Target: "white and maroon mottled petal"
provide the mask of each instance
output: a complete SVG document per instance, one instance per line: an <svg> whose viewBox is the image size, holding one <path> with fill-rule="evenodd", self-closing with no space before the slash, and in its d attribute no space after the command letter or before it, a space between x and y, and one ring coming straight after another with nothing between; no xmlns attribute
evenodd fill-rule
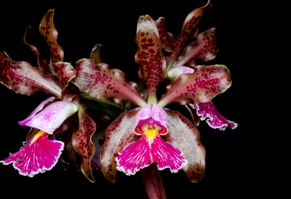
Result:
<svg viewBox="0 0 291 199"><path fill-rule="evenodd" d="M123 150L129 144L139 139L139 137L134 134L135 123L136 119L136 115L140 108L135 108L135 109L121 113L119 117L114 120L107 128L105 134L105 140L102 147L100 154L100 160L103 173L107 180L114 182L116 181L116 162L115 160L119 152Z"/></svg>
<svg viewBox="0 0 291 199"><path fill-rule="evenodd" d="M40 68L34 67L27 62L21 61L14 61L9 58L7 54L0 52L0 71L1 69L0 78L0 82L8 88L12 90L17 93L24 95L30 95L36 92L40 91L44 91L53 94L54 96L61 97L61 91L62 91L58 82L54 77L50 76L44 76L42 73Z"/></svg>
<svg viewBox="0 0 291 199"><path fill-rule="evenodd" d="M44 131L50 134L54 134L53 133L66 119L78 111L78 106L71 102L67 101L58 101L51 104L44 109L40 112L33 116L34 117L28 116L30 117L18 123L18 124L22 126L28 126L30 127L39 129Z"/></svg>
<svg viewBox="0 0 291 199"><path fill-rule="evenodd" d="M158 104L163 107L172 102L177 102L183 105L187 103L191 100L196 104L209 101L217 95L226 91L231 85L231 80L229 71L227 67L223 65L216 65L206 66L200 65L194 67L195 72L190 74L185 73L178 76L172 84L167 86L167 91L161 98Z"/></svg>
<svg viewBox="0 0 291 199"><path fill-rule="evenodd" d="M170 143L166 142L158 135L157 135L150 141L144 133L139 140L128 145L124 150L120 152L118 157L116 158L117 166L117 170L123 172L127 175L133 175L141 169L146 167L155 162L159 170L162 170L166 168L169 168L171 172L175 173L184 166L188 162L182 156L181 152L173 147Z"/></svg>
<svg viewBox="0 0 291 199"><path fill-rule="evenodd" d="M199 119L204 120L206 119L207 124L211 127L215 129L225 130L228 127L226 126L230 126L232 128L230 129L235 129L238 125L238 124L225 118L225 117L220 114L212 102L211 101L209 102L196 104L189 104L191 107L196 109L197 110L197 114L202 118Z"/></svg>
<svg viewBox="0 0 291 199"><path fill-rule="evenodd" d="M183 153L183 157L189 162L182 167L189 179L193 182L199 182L203 178L205 169L205 149L200 141L200 134L198 130L192 122L185 117L179 112L172 111L167 109L166 111L168 118L168 123L169 133L164 137L165 141L170 143L177 149Z"/></svg>
<svg viewBox="0 0 291 199"><path fill-rule="evenodd" d="M194 69L186 66L176 66L172 67L169 71L168 69L167 76L167 77L173 81L180 75L184 73L193 73L194 71Z"/></svg>
<svg viewBox="0 0 291 199"><path fill-rule="evenodd" d="M125 74L118 69L109 69L108 65L104 63L95 64L94 60L90 59L82 59L77 62L75 67L77 72L76 76L73 80L73 82L81 91L86 93L94 98L101 99L107 99L112 98L115 102L119 103L124 100L128 100L137 105L142 106L146 105L146 103L140 94L137 90L137 84L132 82L127 82L125 78Z"/></svg>
<svg viewBox="0 0 291 199"><path fill-rule="evenodd" d="M60 156L64 146L63 142L48 139L48 134L41 131L35 135L33 139L25 145L16 153L12 154L7 158L1 161L0 162L6 165L12 163L14 168L19 171L19 174L26 176L33 177L35 174L42 173L53 168L57 162Z"/></svg>

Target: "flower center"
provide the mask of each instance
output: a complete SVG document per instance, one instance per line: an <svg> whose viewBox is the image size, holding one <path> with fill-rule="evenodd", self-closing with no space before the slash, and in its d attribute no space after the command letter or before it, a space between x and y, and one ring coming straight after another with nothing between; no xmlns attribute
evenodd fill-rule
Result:
<svg viewBox="0 0 291 199"><path fill-rule="evenodd" d="M144 131L144 132L146 136L148 141L152 141L156 136L158 132L158 130L153 128L150 128Z"/></svg>
<svg viewBox="0 0 291 199"><path fill-rule="evenodd" d="M38 138L44 134L45 134L45 132L41 130L39 132L34 135L32 141L31 139L31 144L35 142Z"/></svg>

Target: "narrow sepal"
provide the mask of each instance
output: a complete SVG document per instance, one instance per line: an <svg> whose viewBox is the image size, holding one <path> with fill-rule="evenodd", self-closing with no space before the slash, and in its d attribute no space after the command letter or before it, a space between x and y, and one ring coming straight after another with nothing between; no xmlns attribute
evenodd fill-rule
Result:
<svg viewBox="0 0 291 199"><path fill-rule="evenodd" d="M78 129L72 136L72 143L73 147L78 154L82 157L81 171L90 182L95 182L96 180L93 174L92 169L91 161L93 156L95 152L95 147L92 141L92 137L96 130L96 125L95 123L85 112L86 107L83 105L79 105L78 117L79 119L79 125Z"/></svg>
<svg viewBox="0 0 291 199"><path fill-rule="evenodd" d="M61 85L63 91L66 87L67 87L70 81L75 77L76 73L75 69L73 67L70 63L66 62L56 62L58 63L54 63L54 67L56 68L57 74L58 79Z"/></svg>
<svg viewBox="0 0 291 199"><path fill-rule="evenodd" d="M195 9L191 12L188 15L185 19L183 25L181 33L177 37L173 39L173 45L174 51L172 55L173 56L175 57L180 51L184 45L187 40L192 38L196 36L198 32L198 24L200 21L202 16L207 10L211 8L211 4L210 0L208 0L207 4L205 6L198 8Z"/></svg>
<svg viewBox="0 0 291 199"><path fill-rule="evenodd" d="M204 62L210 61L211 60L215 58L217 50L216 46L215 29L216 28L212 28L210 29L198 34L196 37L196 41L189 44L185 47L183 51L179 56L175 64L175 65L180 66L180 65L195 66L196 64L196 60L200 60Z"/></svg>
<svg viewBox="0 0 291 199"><path fill-rule="evenodd" d="M159 36L158 30L153 20L150 16L146 15L147 16L140 16L137 26L136 42L138 46L138 50L135 56L135 62L139 64L139 70L138 72L140 79L144 81L148 90L149 97L156 98L156 90L159 82L163 81L165 77L166 62L162 53L162 48Z"/></svg>
<svg viewBox="0 0 291 199"><path fill-rule="evenodd" d="M44 17L43 17L39 26L39 30L42 35L43 35L50 49L51 55L50 64L53 68L53 64L60 61L63 61L64 55L63 49L57 44L58 33L54 25L53 20L54 13L54 9L49 9L51 10L48 10ZM55 72L57 72L56 69Z"/></svg>
<svg viewBox="0 0 291 199"><path fill-rule="evenodd" d="M157 27L160 38L160 40L162 44L162 46L166 51L171 52L173 51L173 35L170 33L166 31L165 22L165 18L163 17L161 17L157 19L159 20L154 21Z"/></svg>
<svg viewBox="0 0 291 199"><path fill-rule="evenodd" d="M54 73L53 69L51 67L48 63L47 60L43 59L38 50L37 47L29 43L28 44L27 38L27 34L28 30L32 27L27 27L24 34L23 40L25 44L33 53L37 58L37 62L39 67L41 70L42 74L47 75L53 75Z"/></svg>

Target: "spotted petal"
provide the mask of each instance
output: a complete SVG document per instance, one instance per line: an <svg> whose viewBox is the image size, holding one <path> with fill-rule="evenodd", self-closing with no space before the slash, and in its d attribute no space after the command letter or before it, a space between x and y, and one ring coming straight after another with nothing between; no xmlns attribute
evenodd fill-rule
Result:
<svg viewBox="0 0 291 199"><path fill-rule="evenodd" d="M184 21L181 33L180 34L180 35L175 38L174 37L173 43L174 53L173 51L172 57L175 57L180 51L184 45L187 40L192 38L195 37L198 31L198 23L199 23L202 16L207 10L211 8L211 5L210 0L208 0L207 4L205 6L198 8L195 9L191 12L188 15Z"/></svg>
<svg viewBox="0 0 291 199"><path fill-rule="evenodd" d="M166 62L162 53L162 48L159 36L158 30L153 20L150 16L146 15L147 16L140 16L137 26L136 42L138 46L138 50L135 56L135 61L140 65L138 73L140 78L144 81L148 90L148 102L150 99L151 103L156 103L156 91L158 84L164 80L165 74Z"/></svg>
<svg viewBox="0 0 291 199"><path fill-rule="evenodd" d="M200 134L197 128L193 125L194 124L181 114L181 113L169 110L165 110L168 116L168 123L169 133L165 136L165 140L173 145L177 149L183 153L183 157L188 161L188 165L184 165L183 169L187 175L190 181L194 182L198 182L203 178L205 169L205 149L200 141Z"/></svg>
<svg viewBox="0 0 291 199"><path fill-rule="evenodd" d="M58 63L54 63L54 68L55 68L57 72L57 76L61 85L62 89L64 90L68 85L71 80L75 77L76 73L75 69L73 67L70 63L66 62L56 62Z"/></svg>
<svg viewBox="0 0 291 199"><path fill-rule="evenodd" d="M195 104L203 102L208 102L217 95L227 90L231 85L231 81L229 71L227 67L223 65L214 65L210 66L194 66L194 73L188 74L183 74L179 76L171 85L167 86L167 92L162 96L160 101L158 104L162 107L172 102L178 102L183 105L187 103L192 100Z"/></svg>
<svg viewBox="0 0 291 199"><path fill-rule="evenodd" d="M12 154L7 158L1 161L5 166L12 163L14 168L19 171L19 174L25 176L33 177L35 174L42 173L53 168L57 162L60 156L64 146L62 142L54 140L48 140L48 134L40 131L26 144L16 153Z"/></svg>
<svg viewBox="0 0 291 199"><path fill-rule="evenodd" d="M210 100L210 102L195 104L189 104L191 107L196 109L197 110L197 114L202 118L199 119L204 120L206 119L207 124L211 127L215 129L225 130L228 127L226 126L230 126L233 130L234 129L238 126L237 123L234 122L226 119L225 117L220 114L212 102Z"/></svg>
<svg viewBox="0 0 291 199"><path fill-rule="evenodd" d="M25 44L34 54L37 58L37 62L39 67L43 74L48 75L53 75L54 73L54 72L50 65L48 64L47 60L43 59L43 58L40 54L40 53L37 48L37 47L29 43L28 44L27 38L27 34L28 30L32 27L27 27L24 34L23 40Z"/></svg>
<svg viewBox="0 0 291 199"><path fill-rule="evenodd" d="M140 108L137 108L130 111L124 112L114 121L110 124L106 130L105 135L105 141L102 147L101 152L101 161L102 171L105 177L111 182L115 182L116 178L116 163L115 159L120 151L124 149L129 143L136 141L139 137L134 134L135 123L136 119L136 115Z"/></svg>
<svg viewBox="0 0 291 199"><path fill-rule="evenodd" d="M166 51L171 52L173 51L173 46L172 48L173 42L173 35L171 33L167 32L165 25L165 19L164 17L160 17L155 22L156 25L160 36L160 41L162 42L162 46Z"/></svg>
<svg viewBox="0 0 291 199"><path fill-rule="evenodd" d="M35 110L39 110L42 105L43 107L43 103L40 104L28 117L28 118L18 122L19 125L24 126L28 126L30 127L39 129L51 134L59 127L60 127L63 122L69 117L78 111L78 106L71 102L67 101L58 101L49 105L39 112Z"/></svg>
<svg viewBox="0 0 291 199"><path fill-rule="evenodd" d="M76 67L77 72L76 76L73 80L73 83L82 91L94 98L101 99L106 99L113 98L117 104L124 100L128 100L140 106L142 106L146 104L144 100L141 96L137 91L137 85L134 83L127 82L124 77L124 73L117 69L109 69L107 64L101 63L96 65L93 59L82 59L77 62Z"/></svg>
<svg viewBox="0 0 291 199"><path fill-rule="evenodd" d="M50 49L51 55L50 64L53 68L53 64L60 61L63 61L64 55L63 49L58 45L57 41L58 33L54 25L53 20L54 13L54 9L50 9L50 11L49 9L43 18L42 19L39 28L40 33L43 35ZM58 71L54 69L56 73Z"/></svg>
<svg viewBox="0 0 291 199"><path fill-rule="evenodd" d="M53 94L54 96L61 97L61 89L59 84L53 77L49 76L43 76L39 68L36 68L30 65L28 62L20 61L19 62L11 60L6 53L0 52L0 82L10 89L17 93L25 95L30 95L38 91L44 91Z"/></svg>
<svg viewBox="0 0 291 199"><path fill-rule="evenodd" d="M175 65L179 66L182 65L195 66L196 64L196 60L200 60L204 62L210 61L211 60L215 58L217 50L216 47L215 33L215 28L211 28L211 29L205 31L201 33L196 36L197 40L196 41L189 44L185 47L184 48L183 52L179 55L178 59L175 64Z"/></svg>
<svg viewBox="0 0 291 199"><path fill-rule="evenodd" d="M167 62L168 69L167 67L168 70L170 66L171 68L173 63L176 59L181 50L188 39L191 39L197 35L198 31L198 23L199 23L202 16L205 12L211 8L211 5L210 0L208 0L207 4L205 6L198 8L195 9L191 12L188 15L184 21L181 33L178 36L173 39L172 46L172 53L168 59L167 58Z"/></svg>
<svg viewBox="0 0 291 199"><path fill-rule="evenodd" d="M72 143L73 147L78 154L82 157L82 161L81 170L82 172L89 181L94 182L96 181L93 174L92 169L91 161L93 156L95 152L95 147L92 141L92 137L94 133L96 130L96 125L94 121L88 116L86 115L85 110L85 106L83 105L84 106L80 106L78 114L79 122L79 127L77 131L72 135Z"/></svg>

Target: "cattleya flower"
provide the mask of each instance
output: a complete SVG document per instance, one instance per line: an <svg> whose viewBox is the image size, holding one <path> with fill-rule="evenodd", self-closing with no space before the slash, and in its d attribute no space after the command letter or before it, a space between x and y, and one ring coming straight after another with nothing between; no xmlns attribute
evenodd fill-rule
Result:
<svg viewBox="0 0 291 199"><path fill-rule="evenodd" d="M7 158L0 162L6 165L12 163L14 168L18 170L21 175L32 177L36 174L45 172L46 170L50 170L57 162L60 156L64 146L63 142L55 140L50 140L48 135L53 135L57 128L59 128L66 119L78 111L78 106L72 102L66 101L60 101L52 102L56 97L50 97L43 102L25 119L19 122L19 125L24 126L28 126L37 129L39 129L25 145L17 152L11 155ZM50 104L48 106L44 108L46 104Z"/></svg>
<svg viewBox="0 0 291 199"><path fill-rule="evenodd" d="M138 73L139 77L145 84L147 90L146 95L141 95L137 90L137 84L126 81L122 72L117 69L109 69L107 64L101 63L96 64L93 60L86 59L80 60L76 66L77 73L73 81L82 93L96 99L112 99L117 103L124 101L130 101L138 107L124 112L107 127L105 134L105 140L101 152L101 164L103 173L108 180L114 182L116 178L117 169L127 175L132 175L141 169L145 168L154 163L159 171L168 168L174 173L183 168L191 182L198 182L203 178L205 165L205 150L200 141L200 133L194 124L179 112L173 111L166 108L169 103L177 102L183 105L190 103L195 105L208 102L217 95L227 90L231 84L229 71L225 65L213 65L209 66L199 65L193 66L194 72L184 72L176 75L171 84L166 87L166 92L161 97L157 96L157 88L160 83L165 81L170 70L176 62L176 58L187 39L194 37L197 33L197 25L203 13L212 5L208 2L205 6L192 11L185 20L181 34L173 39L171 34L166 32L162 17L155 21L148 15L140 17L138 21L136 41L138 46L138 50L135 56L135 61L140 65ZM162 48L172 53L169 57L163 57ZM203 49L198 57L203 58L208 49ZM189 56L188 60L193 57L193 53Z"/></svg>
<svg viewBox="0 0 291 199"><path fill-rule="evenodd" d="M8 88L19 94L30 95L39 91L44 91L54 96L45 100L25 119L19 122L19 125L32 127L24 145L19 151L0 161L4 164L13 164L20 174L32 177L37 174L51 169L59 159L64 163L71 162L76 165L80 156L82 160L80 168L89 181L94 182L92 168L101 169L105 177L110 181L115 182L117 170L129 175L133 175L139 172L150 198L165 198L165 194L158 170L168 169L173 173L183 170L192 182L198 182L203 178L205 167L205 149L200 140L200 134L197 128L198 123L195 116L199 116L202 120L206 120L211 127L223 130L229 125L232 129L236 128L237 124L223 117L216 109L211 100L216 96L226 91L231 85L230 73L227 67L223 65L196 65L197 60L204 62L212 60L216 55L215 27L198 34L197 26L202 16L212 6L209 0L205 6L193 10L186 18L183 24L181 33L175 39L172 34L166 31L164 19L161 17L155 21L148 15L140 16L137 24L136 41L138 48L135 57L135 62L139 64L138 75L141 81L140 88L135 82L127 82L124 73L118 69L112 69L100 59L100 44L94 47L89 58L84 58L76 62L75 68L69 63L64 61L64 52L57 42L58 33L53 25L53 18L54 10L49 10L41 21L39 30L46 40L51 51L51 57L49 61L43 59L35 46L28 43L26 39L26 31L24 37L24 43L37 55L38 67L33 67L29 63L13 61L5 52L0 53L0 82ZM186 106L192 115L193 122L177 111L171 110L166 106L173 103L178 103ZM162 95L157 90L162 84L167 84ZM197 38L194 42L190 43L184 47L185 43L191 38ZM87 106L98 113L87 112ZM163 50L168 51L167 56L163 54ZM192 114L192 110L196 110L196 115ZM96 134L96 122L99 128ZM105 134L103 146L99 140L103 140ZM91 106L93 102L99 106Z"/></svg>
<svg viewBox="0 0 291 199"><path fill-rule="evenodd" d="M26 143L20 150L1 161L4 165L12 163L15 169L19 170L20 174L32 177L36 174L49 170L54 166L60 157L63 148L70 160L78 154L82 157L81 171L91 182L95 181L92 171L91 160L95 152L95 147L91 139L96 129L96 124L86 113L86 106L80 102L79 93L75 86L70 82L75 76L76 72L69 62L63 62L64 52L57 42L58 33L53 23L54 10L49 10L40 22L39 30L46 40L51 51L51 57L49 62L42 58L37 48L27 42L26 35L28 29L25 31L24 42L32 51L37 57L38 67L31 66L28 62L20 61L21 62L13 61L5 52L0 54L0 82L8 88L19 94L30 95L39 91L44 91L55 96L45 100L24 120L19 122L19 125L32 127L27 137ZM78 115L78 124L77 129L70 128L74 119L73 115ZM63 140L63 142L55 140L56 137ZM65 139L68 137L63 134L69 135L71 139Z"/></svg>

